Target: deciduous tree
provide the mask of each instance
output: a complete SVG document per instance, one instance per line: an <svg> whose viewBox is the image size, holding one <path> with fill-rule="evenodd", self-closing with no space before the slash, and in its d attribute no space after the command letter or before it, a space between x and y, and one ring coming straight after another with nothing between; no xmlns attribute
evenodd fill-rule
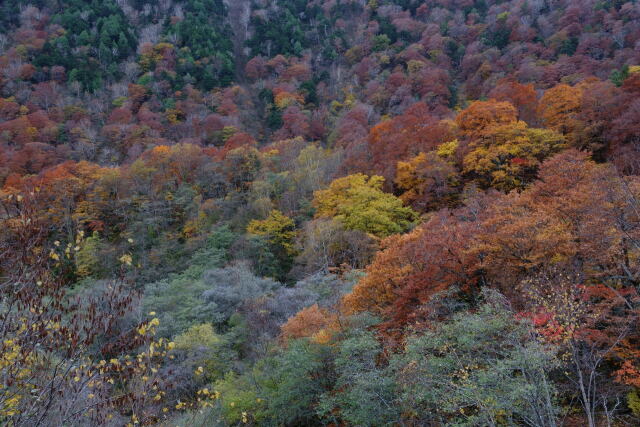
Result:
<svg viewBox="0 0 640 427"><path fill-rule="evenodd" d="M367 177L363 174L356 174L334 180L326 190L315 191L313 203L316 210L316 217L331 217L343 223L347 229L361 230L379 237L385 237L391 234L406 231L417 216L415 212L409 208L403 206L401 200L391 194L385 193L382 189L384 178L380 176Z"/></svg>

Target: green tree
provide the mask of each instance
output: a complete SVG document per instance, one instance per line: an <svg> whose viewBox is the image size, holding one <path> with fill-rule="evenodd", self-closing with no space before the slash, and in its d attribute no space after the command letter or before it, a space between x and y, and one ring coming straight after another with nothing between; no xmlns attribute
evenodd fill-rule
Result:
<svg viewBox="0 0 640 427"><path fill-rule="evenodd" d="M91 236L85 239L81 244L75 256L76 270L76 274L80 277L98 276L103 272L106 266L105 265L104 258L100 255L105 246L97 232L94 232Z"/></svg>
<svg viewBox="0 0 640 427"><path fill-rule="evenodd" d="M264 398L267 403L267 407L263 414L274 425L312 425L318 423L318 418L315 412L315 408L322 394L332 387L333 379L330 366L332 354L329 346L303 339L291 342L287 348L275 357L260 364L260 368L265 376L262 382L265 391Z"/></svg>
<svg viewBox="0 0 640 427"><path fill-rule="evenodd" d="M221 378L228 371L237 356L230 350L226 338L216 333L213 326L209 323L191 325L188 330L177 336L173 339L175 346L175 350L174 354L180 366L187 366L192 373L202 366L202 374L205 380L212 381Z"/></svg>
<svg viewBox="0 0 640 427"><path fill-rule="evenodd" d="M236 236L226 227L220 227L210 235L204 247L194 253L188 263L188 268L179 274L172 275L165 279L146 285L142 303L146 312L155 311L161 321L159 331L161 335L168 337L181 333L195 323L200 323L211 321L214 313L206 310L206 302L202 298L203 293L211 288L211 284L201 279L204 272L224 265L227 261L227 251Z"/></svg>
<svg viewBox="0 0 640 427"><path fill-rule="evenodd" d="M553 349L546 346L536 339L532 325L527 321L517 319L502 296L493 291L488 291L484 293L485 301L475 313L464 312L456 315L451 321L440 324L434 329L408 339L405 353L394 357L392 362L402 392L400 397L403 407L410 411L418 424L423 425L432 423L463 426L526 425L544 427L555 426L558 409L555 400L555 390L547 372L557 365Z"/></svg>
<svg viewBox="0 0 640 427"><path fill-rule="evenodd" d="M401 419L401 409L398 403L398 392L393 374L382 362L382 346L373 333L365 328L359 327L349 331L349 337L341 342L334 362L337 378L334 389L322 396L318 409L325 419L330 420L338 424L345 422L349 425L374 426L397 425Z"/></svg>
<svg viewBox="0 0 640 427"><path fill-rule="evenodd" d="M321 421L314 409L323 393L331 389L333 382L331 367L332 353L330 347L307 340L303 339L290 342L288 347L279 349L275 354L260 361L243 375L230 372L221 380L215 383L215 388L220 394L220 414L229 426L243 421L243 412L248 420L249 416L258 425L271 426L294 425L318 425Z"/></svg>

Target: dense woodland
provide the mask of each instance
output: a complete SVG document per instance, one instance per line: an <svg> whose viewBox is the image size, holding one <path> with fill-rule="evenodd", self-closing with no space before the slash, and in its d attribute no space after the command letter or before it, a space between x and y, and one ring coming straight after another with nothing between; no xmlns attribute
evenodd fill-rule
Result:
<svg viewBox="0 0 640 427"><path fill-rule="evenodd" d="M0 424L10 426L472 426L640 426L640 1L626 0L0 0Z"/></svg>

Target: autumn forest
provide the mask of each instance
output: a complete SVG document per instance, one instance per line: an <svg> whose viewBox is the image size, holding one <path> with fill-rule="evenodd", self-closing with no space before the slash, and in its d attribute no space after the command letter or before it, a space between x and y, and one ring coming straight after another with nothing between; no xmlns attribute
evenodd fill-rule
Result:
<svg viewBox="0 0 640 427"><path fill-rule="evenodd" d="M0 426L110 426L368 426L441 427L448 426L623 427L640 425L640 2L636 0L0 0Z"/></svg>

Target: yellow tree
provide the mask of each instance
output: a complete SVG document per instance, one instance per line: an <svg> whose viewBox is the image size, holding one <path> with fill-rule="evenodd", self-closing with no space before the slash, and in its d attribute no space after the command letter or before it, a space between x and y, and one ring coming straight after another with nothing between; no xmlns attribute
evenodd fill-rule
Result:
<svg viewBox="0 0 640 427"><path fill-rule="evenodd" d="M528 128L525 122L519 121L494 127L483 136L470 144L471 151L465 156L463 164L465 173L475 176L482 185L486 187L490 186L505 191L509 191L515 188L521 188L535 178L539 165L547 158L565 148L566 141L563 136L552 130Z"/></svg>
<svg viewBox="0 0 640 427"><path fill-rule="evenodd" d="M327 189L315 191L313 204L317 211L315 217L331 217L343 223L346 229L359 230L380 237L384 237L408 230L418 215L410 207L404 207L402 201L393 195L383 191L384 178L380 176L369 176L362 174L355 174L334 180Z"/></svg>
<svg viewBox="0 0 640 427"><path fill-rule="evenodd" d="M293 259L297 253L294 244L296 234L294 221L277 210L272 210L266 219L262 220L252 220L247 227L247 232L251 235L257 236L257 242L260 243L256 247L259 251L263 251L261 255L277 260L277 264L273 264L274 270L267 272L266 263L262 262L261 266L264 270L262 274L271 276L279 279L284 280L293 263Z"/></svg>
<svg viewBox="0 0 640 427"><path fill-rule="evenodd" d="M294 244L295 234L295 224L293 220L277 210L272 210L267 218L263 220L252 220L247 227L247 232L254 235L265 237L270 244L281 248L287 254L292 256L295 252Z"/></svg>

